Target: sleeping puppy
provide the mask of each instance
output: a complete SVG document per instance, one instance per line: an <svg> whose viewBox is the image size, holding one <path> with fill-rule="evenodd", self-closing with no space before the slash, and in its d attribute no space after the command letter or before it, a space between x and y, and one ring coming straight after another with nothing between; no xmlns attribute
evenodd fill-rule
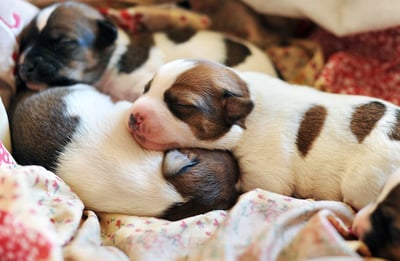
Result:
<svg viewBox="0 0 400 261"><path fill-rule="evenodd" d="M158 68L166 62L181 58L202 58L220 62L235 68L263 72L275 75L273 67L265 53L249 43L216 32L206 31L190 31L186 30L151 33L147 32L129 35L104 18L96 9L84 4L69 2L52 5L42 10L25 30L21 38L21 53L18 63L18 72L19 78L29 89L40 90L50 86L67 85L75 83L85 83L94 85L103 92L112 95L116 100L123 99L134 101L143 91L143 87Z"/></svg>
<svg viewBox="0 0 400 261"><path fill-rule="evenodd" d="M11 125L14 157L20 165L34 164L43 166L53 171L64 180L81 199L87 208L97 211L132 215L153 216L175 220L217 209L227 209L234 204L238 195L235 186L238 176L237 165L231 154L225 151L211 151L199 149L188 149L172 150L165 153L145 150L134 141L126 128L125 121L132 103L125 101L113 103L109 97L88 86L77 85L72 87L52 88L21 99L17 104L11 116Z"/></svg>
<svg viewBox="0 0 400 261"><path fill-rule="evenodd" d="M369 204L356 214L352 227L353 234L365 243L371 252L378 256L391 260L399 260L400 256L400 218L400 169L389 177L378 198L375 202Z"/></svg>
<svg viewBox="0 0 400 261"><path fill-rule="evenodd" d="M303 86L294 86L264 74L253 72L240 73L222 65L204 60L178 60L162 66L145 88L145 93L134 102L126 121L133 138L145 148L159 151L188 146L212 149L224 149L231 150L238 161L241 174L240 185L243 191L260 188L285 195L306 198L344 201L358 211L375 200L387 180L400 166L400 108L387 102L369 97L342 95L325 93ZM400 215L395 215L387 220L395 225L400 221ZM400 234L394 234L395 242L400 239ZM382 202L390 199L385 197Z"/></svg>

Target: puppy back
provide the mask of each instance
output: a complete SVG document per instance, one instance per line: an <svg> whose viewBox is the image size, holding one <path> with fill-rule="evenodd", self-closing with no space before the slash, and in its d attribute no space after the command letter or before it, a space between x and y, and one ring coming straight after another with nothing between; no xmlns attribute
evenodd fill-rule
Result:
<svg viewBox="0 0 400 261"><path fill-rule="evenodd" d="M64 99L73 89L65 88L59 88L49 89L42 92L26 95L18 100L10 115L11 121L11 130L13 153L18 164L25 165L40 165L45 167L50 170L54 170L56 166L58 155L62 152L64 147L70 142L77 126L79 123L79 118L70 116L66 114L67 105Z"/></svg>

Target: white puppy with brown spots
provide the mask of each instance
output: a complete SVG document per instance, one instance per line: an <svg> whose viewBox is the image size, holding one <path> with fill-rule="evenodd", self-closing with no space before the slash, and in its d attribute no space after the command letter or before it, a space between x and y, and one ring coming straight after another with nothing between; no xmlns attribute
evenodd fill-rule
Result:
<svg viewBox="0 0 400 261"><path fill-rule="evenodd" d="M243 191L259 188L290 196L309 198L344 201L358 210L375 201L389 176L400 168L400 108L385 101L367 97L342 95L324 93L308 87L291 85L267 75L253 72L240 73L216 63L200 60L177 60L162 67L146 87L145 93L133 104L128 122L129 128L135 140L145 148L156 150L165 150L180 147L197 147L213 149L227 149L232 151L238 160L241 171L241 187ZM392 229L400 220L396 211L386 223L376 229ZM388 241L399 243L400 236L397 234Z"/></svg>

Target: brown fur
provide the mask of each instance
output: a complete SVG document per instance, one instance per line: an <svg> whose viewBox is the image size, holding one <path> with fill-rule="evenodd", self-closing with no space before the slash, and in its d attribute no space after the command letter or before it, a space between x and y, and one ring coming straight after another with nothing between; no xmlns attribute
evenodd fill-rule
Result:
<svg viewBox="0 0 400 261"><path fill-rule="evenodd" d="M356 137L359 143L362 143L366 136L367 137L374 127L377 122L381 119L384 114L386 109L385 105L379 102L375 101L369 103L358 106L353 113L351 121L351 125L350 127L352 132Z"/></svg>
<svg viewBox="0 0 400 261"><path fill-rule="evenodd" d="M177 190L183 197L192 199L185 203L176 205L167 210L163 217L172 220L179 218L191 216L200 213L205 213L212 210L219 209L226 209L232 207L235 203L239 194L234 187L239 178L239 173L237 163L229 152L215 150L211 151L200 149L180 149L182 156L187 155L183 163L184 167L182 169L182 160L164 158L163 165L163 170L164 176Z"/></svg>
<svg viewBox="0 0 400 261"><path fill-rule="evenodd" d="M230 67L232 67L236 66L241 63L250 55L251 55L251 52L248 47L238 43L229 39L225 39L225 43L227 47L227 54L226 56L227 58L224 63L225 64Z"/></svg>
<svg viewBox="0 0 400 261"><path fill-rule="evenodd" d="M166 36L167 34L168 39L178 44L181 43L188 41L189 39L195 35L197 31L192 28L186 28L184 29L171 29L166 31Z"/></svg>
<svg viewBox="0 0 400 261"><path fill-rule="evenodd" d="M133 37L129 38L131 40L126 53L122 56L119 65L120 72L129 73L135 70L145 63L149 57L151 48L154 44L154 40L152 34L148 33L138 33Z"/></svg>
<svg viewBox="0 0 400 261"><path fill-rule="evenodd" d="M327 109L321 106L314 106L305 113L298 132L296 143L298 149L304 158L311 148L314 141L318 138L320 133L322 129L327 115Z"/></svg>
<svg viewBox="0 0 400 261"><path fill-rule="evenodd" d="M234 123L245 126L244 118L250 113L254 106L249 97L249 93L246 83L237 76L234 72L227 70L224 78L219 72L220 68L215 66L205 66L200 64L185 72L178 77L175 82L164 95L164 98L171 111L179 118L187 123L192 129L196 137L200 139L216 139L225 134ZM211 87L216 86L223 86L227 91L220 90L220 92L208 91ZM197 104L193 103L195 96L202 96L202 102ZM220 119L224 119L225 124L220 123ZM219 104L219 106L210 106L210 104Z"/></svg>
<svg viewBox="0 0 400 261"><path fill-rule="evenodd" d="M394 126L392 128L390 133L389 134L389 138L392 138L390 139L400 141L400 110L396 110L396 122Z"/></svg>
<svg viewBox="0 0 400 261"><path fill-rule="evenodd" d="M10 121L11 133L13 149L13 155L19 164L24 165L40 165L50 170L54 171L57 163L57 159L65 146L70 142L75 131L79 123L79 117L70 117L65 115L66 105L62 98L69 93L69 89L59 89L59 95L48 95L41 92L20 94L12 110ZM44 98L47 102L42 102Z"/></svg>

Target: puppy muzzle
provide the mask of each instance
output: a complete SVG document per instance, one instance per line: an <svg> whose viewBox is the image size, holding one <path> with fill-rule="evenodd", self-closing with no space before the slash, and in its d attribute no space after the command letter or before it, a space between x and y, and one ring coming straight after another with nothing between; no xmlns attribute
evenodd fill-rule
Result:
<svg viewBox="0 0 400 261"><path fill-rule="evenodd" d="M30 82L45 83L55 75L57 71L56 67L51 63L47 62L46 61L43 57L36 57L32 59L25 59L25 60L20 66L19 64L18 72L22 79L27 82Z"/></svg>

